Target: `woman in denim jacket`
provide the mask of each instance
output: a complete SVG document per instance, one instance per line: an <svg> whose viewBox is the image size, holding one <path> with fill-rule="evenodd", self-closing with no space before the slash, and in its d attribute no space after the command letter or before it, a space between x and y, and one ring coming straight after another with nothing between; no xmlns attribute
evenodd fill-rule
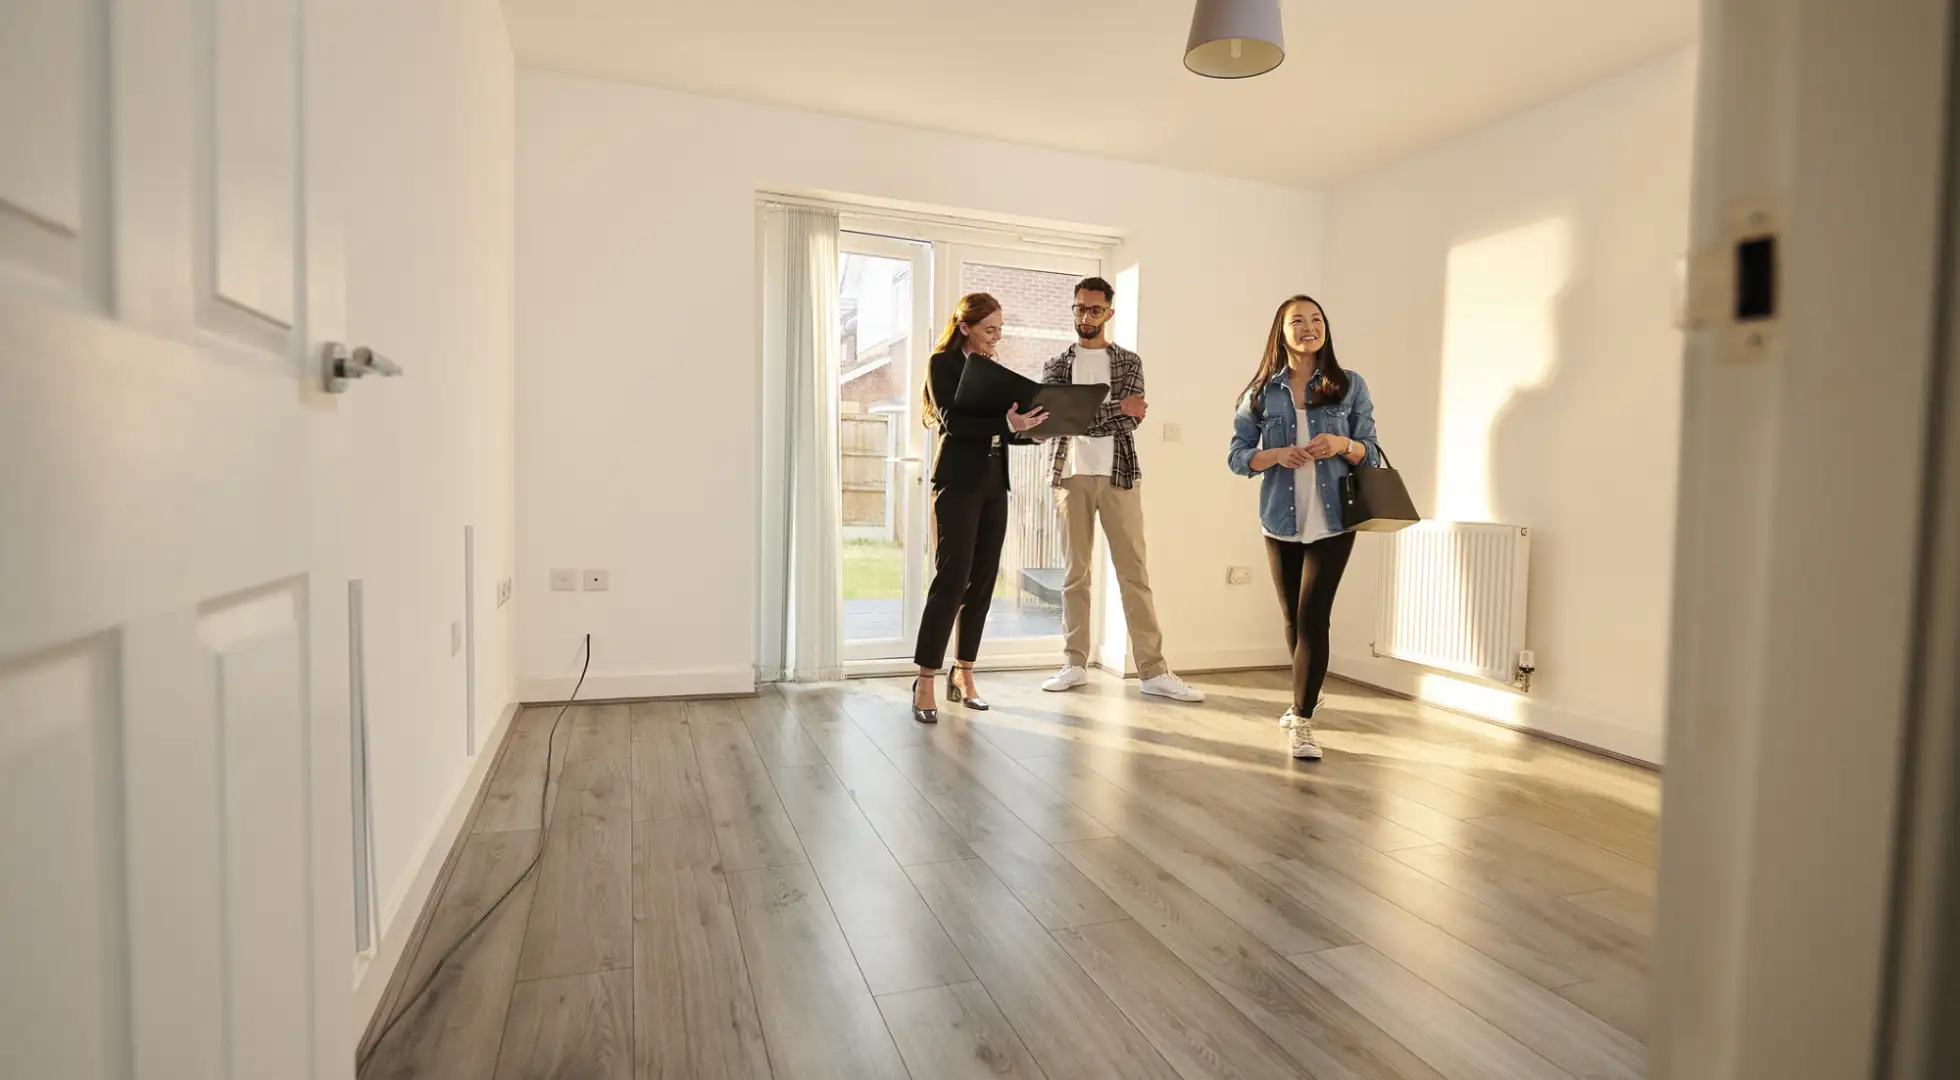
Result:
<svg viewBox="0 0 1960 1080"><path fill-rule="evenodd" d="M1289 730L1289 748L1295 758L1317 760L1322 756L1312 725L1328 666L1330 616L1334 598L1354 544L1354 533L1344 530L1339 498L1340 480L1356 466L1380 463L1372 404L1365 380L1340 366L1325 315L1319 303L1302 294L1285 301L1276 312L1259 367L1238 406L1228 461L1235 474L1261 477L1260 514L1272 576L1279 595L1293 668L1292 705L1279 722Z"/></svg>

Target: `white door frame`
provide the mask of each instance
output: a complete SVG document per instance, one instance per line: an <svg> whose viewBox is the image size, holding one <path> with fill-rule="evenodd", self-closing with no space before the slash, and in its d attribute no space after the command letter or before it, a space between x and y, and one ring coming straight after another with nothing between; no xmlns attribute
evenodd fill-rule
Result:
<svg viewBox="0 0 1960 1080"><path fill-rule="evenodd" d="M1917 719L1908 687L1919 645L1923 482L1945 219L1949 0L1705 0L1692 238L1715 272L1694 275L1717 291L1734 266L1734 224L1762 211L1760 230L1780 234L1779 319L1757 348L1726 313L1688 336L1668 742L1651 1062L1656 1080L1870 1077L1884 1034L1904 744Z"/></svg>

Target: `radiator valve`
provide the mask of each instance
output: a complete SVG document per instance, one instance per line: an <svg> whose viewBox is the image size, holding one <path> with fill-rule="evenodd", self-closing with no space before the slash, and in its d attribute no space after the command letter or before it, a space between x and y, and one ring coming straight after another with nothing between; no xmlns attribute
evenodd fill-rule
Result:
<svg viewBox="0 0 1960 1080"><path fill-rule="evenodd" d="M1516 684L1521 691L1528 693L1531 687L1531 678L1536 669L1534 654L1530 650L1521 652L1517 667L1517 673Z"/></svg>

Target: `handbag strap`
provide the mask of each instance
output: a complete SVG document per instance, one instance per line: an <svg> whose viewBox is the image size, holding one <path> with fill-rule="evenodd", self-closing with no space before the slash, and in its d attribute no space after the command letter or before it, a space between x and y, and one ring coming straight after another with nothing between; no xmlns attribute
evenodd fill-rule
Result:
<svg viewBox="0 0 1960 1080"><path fill-rule="evenodd" d="M1381 455L1383 462L1383 467L1393 469L1392 463L1389 458L1384 448L1377 442L1375 449Z"/></svg>

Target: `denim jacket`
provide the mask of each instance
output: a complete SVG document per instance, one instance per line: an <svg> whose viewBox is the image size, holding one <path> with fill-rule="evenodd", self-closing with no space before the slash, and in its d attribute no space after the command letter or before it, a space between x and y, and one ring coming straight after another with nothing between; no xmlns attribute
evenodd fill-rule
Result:
<svg viewBox="0 0 1960 1080"><path fill-rule="evenodd" d="M1359 374L1348 371L1349 389L1340 401L1307 408L1308 432L1305 439L1298 436L1289 370L1282 370L1263 387L1263 416L1254 413L1250 392L1240 404L1235 416L1228 463L1233 472L1246 477L1260 476L1250 466L1255 452L1303 444L1319 434L1342 435L1366 446L1363 466L1379 465L1382 460L1377 438L1372 401L1365 381ZM1262 526L1270 535L1287 536L1297 533L1298 521L1293 471L1276 466L1263 471L1259 511ZM1353 468L1345 458L1338 455L1314 463L1318 493L1329 523L1341 532L1340 480Z"/></svg>

